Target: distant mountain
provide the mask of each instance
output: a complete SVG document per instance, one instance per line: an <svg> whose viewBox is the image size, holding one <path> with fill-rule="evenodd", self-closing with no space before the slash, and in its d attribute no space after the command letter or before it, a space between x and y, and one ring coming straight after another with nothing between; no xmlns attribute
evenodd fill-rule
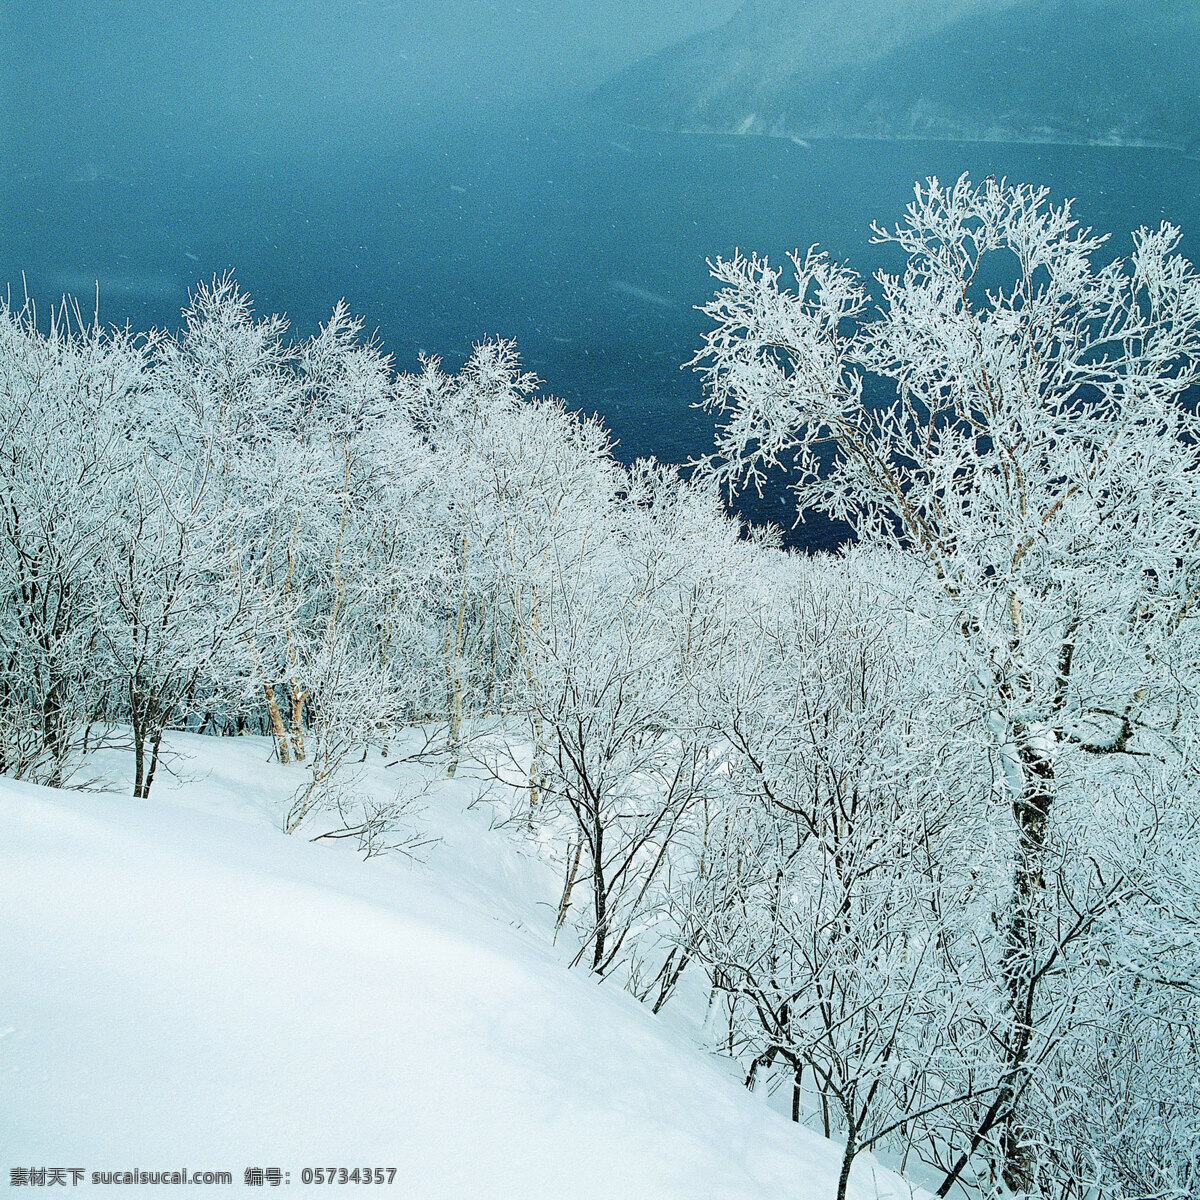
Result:
<svg viewBox="0 0 1200 1200"><path fill-rule="evenodd" d="M1200 0L749 0L728 23L659 53L622 73L594 94L599 105L616 118L643 126L816 137L826 136L1110 144L1148 144L1200 151Z"/></svg>

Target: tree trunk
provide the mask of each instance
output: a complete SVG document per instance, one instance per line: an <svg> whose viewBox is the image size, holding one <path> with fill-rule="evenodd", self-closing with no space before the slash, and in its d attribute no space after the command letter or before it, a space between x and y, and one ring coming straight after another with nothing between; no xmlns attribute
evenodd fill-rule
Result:
<svg viewBox="0 0 1200 1200"><path fill-rule="evenodd" d="M461 562L462 588L455 621L452 613L447 613L446 654L446 668L449 697L449 739L451 759L447 772L448 777L454 778L459 763L464 700L461 661L467 599L466 561L467 557L468 538L465 532L462 538Z"/></svg>
<svg viewBox="0 0 1200 1200"><path fill-rule="evenodd" d="M136 724L134 730L135 770L133 792L134 798L142 798L142 783L144 768L144 746Z"/></svg>
<svg viewBox="0 0 1200 1200"><path fill-rule="evenodd" d="M607 935L607 899L604 881L603 862L603 827L597 815L593 822L593 835L591 841L591 846L593 853L593 869L592 874L595 923L595 937L592 970L598 974L604 959Z"/></svg>
<svg viewBox="0 0 1200 1200"><path fill-rule="evenodd" d="M1024 1092L1028 1057L1037 1015L1035 1011L1036 989L1034 978L1038 948L1038 914L1045 886L1042 860L1048 835L1050 813L1054 796L1054 762L1045 751L1023 742L1019 748L1024 790L1012 807L1018 830L1018 852L1014 872L1013 905L1008 932L1004 977L1014 1024L1010 1064L1014 1071L1012 1090L1017 1097ZM1033 1165L1029 1155L1028 1141L1019 1118L1017 1102L1012 1105L1001 1121L1002 1176L1007 1187L1017 1194L1031 1190Z"/></svg>
<svg viewBox="0 0 1200 1200"><path fill-rule="evenodd" d="M848 1113L847 1118L847 1135L836 1192L836 1200L846 1200L848 1184L852 1164L857 1152L857 1129L852 1118Z"/></svg>
<svg viewBox="0 0 1200 1200"><path fill-rule="evenodd" d="M682 952L669 974L663 981L659 993L652 1008L652 1012L657 1014L666 1003L672 994L683 972L686 968L690 960L689 952Z"/></svg>
<svg viewBox="0 0 1200 1200"><path fill-rule="evenodd" d="M447 769L447 776L451 778L455 777L461 756L461 732L463 716L463 693L460 679L456 671L451 706L449 733L449 741L452 757Z"/></svg>
<svg viewBox="0 0 1200 1200"><path fill-rule="evenodd" d="M541 801L542 763L544 753L543 738L543 722L540 714L535 713L533 721L534 742L529 771L528 786L530 810L529 817L529 827L532 831L534 818Z"/></svg>
<svg viewBox="0 0 1200 1200"><path fill-rule="evenodd" d="M270 726L280 763L285 764L290 763L290 755L286 733L274 691L270 684L264 682L263 686L267 704Z"/></svg>
<svg viewBox="0 0 1200 1200"><path fill-rule="evenodd" d="M293 803L285 817L284 824L284 832L289 835L295 832L303 822L314 803L314 799L328 772L318 772L314 771L313 776L301 794Z"/></svg>
<svg viewBox="0 0 1200 1200"><path fill-rule="evenodd" d="M297 762L304 761L306 752L305 748L303 714L304 703L308 694L307 690L301 690L297 681L293 679L289 686L291 705L291 740L294 757Z"/></svg>
<svg viewBox="0 0 1200 1200"><path fill-rule="evenodd" d="M65 679L52 672L42 705L42 740L51 757L51 773L46 785L53 787L61 787L67 739L62 700L62 696L66 689Z"/></svg>
<svg viewBox="0 0 1200 1200"><path fill-rule="evenodd" d="M575 845L573 856L568 852L569 864L562 894L559 905L555 928L556 935L565 922L570 905L573 890L577 877L581 858L583 842L581 838Z"/></svg>
<svg viewBox="0 0 1200 1200"><path fill-rule="evenodd" d="M460 613L457 636L450 614L447 619L445 654L445 668L447 681L448 721L448 747L451 756L447 769L447 777L455 777L460 758L461 730L463 711L463 692L459 661L462 617Z"/></svg>
<svg viewBox="0 0 1200 1200"><path fill-rule="evenodd" d="M969 1145L943 1179L936 1195L947 1197L984 1140L995 1129L999 1128L1002 1157L1001 1173L1007 1186L1016 1192L1028 1191L1032 1181L1032 1164L1029 1157L1027 1140L1017 1111L1029 1078L1028 1061L1035 1019L1038 910L1045 885L1042 863L1054 794L1054 761L1044 748L1035 745L1025 724L1015 724L1011 729L1021 770L1019 794L1013 798L1012 813L1019 834L1002 976L1013 1024L1007 1051L1007 1067L999 1090L973 1133ZM1074 631L1078 626L1078 611L1071 619L1071 632L1060 648L1054 711L1060 711L1065 702L1075 648ZM1009 650L1019 661L1025 634L1021 603L1015 591L1008 592L1008 612L1013 627ZM1015 699L1015 683L1020 682L1022 692L1028 693L1028 679L1005 679L999 691L1009 703ZM969 636L979 631L973 619L963 625L963 633Z"/></svg>
<svg viewBox="0 0 1200 1200"><path fill-rule="evenodd" d="M151 757L149 767L144 782L142 792L142 798L148 798L154 780L159 758L159 754L163 733L163 729L157 729L153 735L151 741Z"/></svg>
<svg viewBox="0 0 1200 1200"><path fill-rule="evenodd" d="M145 752L143 724L135 710L132 716L132 723L135 760L135 766L133 786L133 797L138 798L143 798L143 783L145 768Z"/></svg>

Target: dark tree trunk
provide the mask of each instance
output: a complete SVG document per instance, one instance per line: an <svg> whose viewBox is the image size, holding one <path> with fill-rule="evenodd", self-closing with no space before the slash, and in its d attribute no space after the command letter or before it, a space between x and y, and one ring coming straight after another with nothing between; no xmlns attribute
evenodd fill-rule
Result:
<svg viewBox="0 0 1200 1200"><path fill-rule="evenodd" d="M1038 950L1038 915L1045 887L1043 862L1054 795L1054 762L1045 752L1023 743L1019 749L1025 788L1012 808L1018 831L1018 848L1004 977L1014 1024L1009 1064L1013 1070L1012 1092L1019 1097L1025 1090L1026 1065L1036 1019L1036 986L1034 980ZM1006 1185L1017 1194L1032 1188L1032 1167L1025 1134L1019 1119L1018 1104L1011 1104L1001 1122L1002 1174Z"/></svg>
<svg viewBox="0 0 1200 1200"><path fill-rule="evenodd" d="M148 798L154 779L159 759L160 746L164 731L160 728L155 731L151 739L151 756L149 768L145 779L141 798Z"/></svg>
<svg viewBox="0 0 1200 1200"><path fill-rule="evenodd" d="M69 739L65 714L64 697L66 690L66 680L52 671L42 705L42 741L52 760L51 775L47 781L48 785L54 787L61 786L63 774L62 770Z"/></svg>
<svg viewBox="0 0 1200 1200"><path fill-rule="evenodd" d="M1007 1187L1018 1194L1032 1188L1033 1165L1018 1108L1028 1080L1028 1062L1034 1029L1036 996L1037 918L1045 885L1042 862L1048 836L1055 781L1053 760L1043 751L1023 742L1018 750L1024 779L1022 795L1012 805L1018 832L1018 846L1003 976L1013 1022L1012 1037L1008 1049L1007 1078L977 1126L969 1145L942 1181L936 1194L946 1198L986 1137L998 1128L1002 1155L1001 1174Z"/></svg>
<svg viewBox="0 0 1200 1200"><path fill-rule="evenodd" d="M846 1200L848 1184L852 1164L857 1152L857 1129L854 1124L853 1118L848 1115L847 1133L845 1147L836 1192L836 1200Z"/></svg>
<svg viewBox="0 0 1200 1200"><path fill-rule="evenodd" d="M591 847L593 854L593 890L595 925L594 951L592 969L598 973L604 960L607 936L607 899L604 879L603 858L603 840L604 830L597 811L594 815Z"/></svg>
<svg viewBox="0 0 1200 1200"><path fill-rule="evenodd" d="M133 725L133 734L135 758L135 768L133 790L134 798L143 798L143 785L145 750L143 733L140 721L134 716Z"/></svg>

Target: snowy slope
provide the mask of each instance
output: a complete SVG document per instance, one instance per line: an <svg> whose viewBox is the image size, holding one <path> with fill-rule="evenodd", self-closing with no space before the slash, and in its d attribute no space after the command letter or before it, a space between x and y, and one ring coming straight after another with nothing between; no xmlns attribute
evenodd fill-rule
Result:
<svg viewBox="0 0 1200 1200"><path fill-rule="evenodd" d="M292 1194L320 1192L299 1182L303 1167L332 1165L397 1167L392 1196L537 1200L541 1198L806 1200L832 1196L839 1148L783 1120L733 1082L710 1058L623 993L567 969L547 937L553 882L546 868L489 827L484 806L465 812L474 784L441 782L428 799L427 822L441 839L424 864L355 857L347 844L286 838L272 825L289 787L287 769L265 764L266 743L177 737L176 773L151 802L0 781L0 1167L5 1185L12 1166L82 1166L87 1170L230 1170L240 1191L245 1167L278 1167L289 1173ZM855 1169L856 1198L909 1195L899 1182L865 1160ZM394 774L377 768L363 786L395 786ZM126 1194L127 1189L90 1186L87 1194Z"/></svg>

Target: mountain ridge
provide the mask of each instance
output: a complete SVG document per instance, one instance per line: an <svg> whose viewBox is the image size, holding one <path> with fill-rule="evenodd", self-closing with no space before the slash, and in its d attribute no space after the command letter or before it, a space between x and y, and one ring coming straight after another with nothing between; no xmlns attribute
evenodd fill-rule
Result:
<svg viewBox="0 0 1200 1200"><path fill-rule="evenodd" d="M1195 62L1200 55L1200 8L1183 0L1149 0L1135 7L1115 0L846 0L749 0L728 23L654 55L620 74L593 94L594 102L611 117L633 124L663 128L815 138L837 137L1157 146L1188 151L1200 150L1200 97L1194 83Z"/></svg>

